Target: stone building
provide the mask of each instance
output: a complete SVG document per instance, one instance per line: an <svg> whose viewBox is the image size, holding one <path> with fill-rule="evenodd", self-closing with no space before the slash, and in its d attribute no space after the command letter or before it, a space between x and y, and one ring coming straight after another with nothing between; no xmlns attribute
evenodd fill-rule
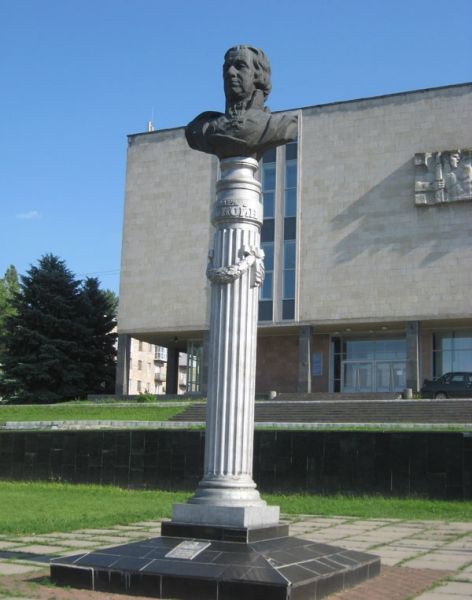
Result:
<svg viewBox="0 0 472 600"><path fill-rule="evenodd" d="M422 379L453 370L472 370L472 118L472 83L296 109L299 117L298 139L265 155L260 165L264 207L263 244L266 274L259 301L257 391L384 392L420 387ZM209 293L205 272L212 234L209 217L218 171L217 158L188 149L182 128L129 135L118 330L124 347L127 335L168 348L171 378L177 382L177 352L188 352L194 369L189 379L192 391L204 389ZM120 352L120 379L127 368L125 353Z"/></svg>
<svg viewBox="0 0 472 600"><path fill-rule="evenodd" d="M167 392L167 370L168 352L166 347L152 344L129 336L121 337L121 350L123 350L123 340L128 352L126 375L126 381L121 383L120 394L136 395L149 393L159 395L168 393L177 394L187 394L187 369L193 367L194 359L192 356L189 364L186 353L180 353L178 359L178 370L176 376L175 388L171 386L171 391Z"/></svg>

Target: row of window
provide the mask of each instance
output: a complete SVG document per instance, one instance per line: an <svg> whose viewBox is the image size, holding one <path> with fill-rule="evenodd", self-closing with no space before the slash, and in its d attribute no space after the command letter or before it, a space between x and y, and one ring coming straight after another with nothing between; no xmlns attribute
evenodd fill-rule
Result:
<svg viewBox="0 0 472 600"><path fill-rule="evenodd" d="M406 342L405 338L391 339L345 339L334 337L332 341L332 388L334 392L362 392L401 391L406 385ZM462 371L472 372L472 330L438 332L433 335L433 376L438 377L446 373Z"/></svg>
<svg viewBox="0 0 472 600"><path fill-rule="evenodd" d="M138 351L143 352L154 352L154 360L163 361L167 361L168 352L166 347L156 345L138 340Z"/></svg>
<svg viewBox="0 0 472 600"><path fill-rule="evenodd" d="M472 330L464 330L462 331L450 331L435 333L433 337L433 373L436 378L444 373L456 371L472 371Z"/></svg>
<svg viewBox="0 0 472 600"><path fill-rule="evenodd" d="M297 196L297 141L288 144L279 151L283 153L283 194L278 194L277 183L278 164L277 159L277 149L272 149L265 153L262 159L261 176L264 217L261 233L261 245L265 255L265 279L260 292L259 309L259 321L274 321L274 308L279 299L276 289L277 279L281 277L281 316L283 320L295 319L296 265ZM283 221L279 240L276 234L276 224L278 215Z"/></svg>

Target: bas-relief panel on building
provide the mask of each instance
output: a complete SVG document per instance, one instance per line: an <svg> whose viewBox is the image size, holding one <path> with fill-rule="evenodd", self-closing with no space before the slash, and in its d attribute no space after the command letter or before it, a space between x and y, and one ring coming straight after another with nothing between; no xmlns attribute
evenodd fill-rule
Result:
<svg viewBox="0 0 472 600"><path fill-rule="evenodd" d="M455 202L472 201L472 149L455 149L451 150L419 153L415 154L415 205L431 205Z"/></svg>

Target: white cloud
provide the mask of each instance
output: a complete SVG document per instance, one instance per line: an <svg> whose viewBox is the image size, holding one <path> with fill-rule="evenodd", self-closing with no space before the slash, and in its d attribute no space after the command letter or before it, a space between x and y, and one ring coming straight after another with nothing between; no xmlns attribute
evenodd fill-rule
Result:
<svg viewBox="0 0 472 600"><path fill-rule="evenodd" d="M29 220L37 219L41 218L41 214L37 211L33 210L25 213L20 213L16 215L16 218L20 219Z"/></svg>

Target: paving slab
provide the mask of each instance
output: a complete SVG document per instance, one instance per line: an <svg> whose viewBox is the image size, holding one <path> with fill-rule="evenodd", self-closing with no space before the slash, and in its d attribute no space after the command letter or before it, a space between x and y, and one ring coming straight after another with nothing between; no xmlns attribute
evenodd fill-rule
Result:
<svg viewBox="0 0 472 600"><path fill-rule="evenodd" d="M442 568L451 571L456 571L469 562L470 562L470 557L444 557L438 560L438 557L433 557L429 554L406 561L403 566L412 568L423 569L425 568L438 569Z"/></svg>
<svg viewBox="0 0 472 600"><path fill-rule="evenodd" d="M441 542L436 540L421 539L413 538L403 538L400 540L395 541L390 545L399 548L415 548L419 551L431 551L436 549L441 546L442 547Z"/></svg>
<svg viewBox="0 0 472 600"><path fill-rule="evenodd" d="M120 536L102 535L98 534L94 537L94 541L101 545L106 544L110 545L111 544L117 545L120 544L124 544L128 542L129 538L124 537ZM144 537L154 537L150 534Z"/></svg>
<svg viewBox="0 0 472 600"><path fill-rule="evenodd" d="M46 544L50 543L50 540L48 536L44 536L44 538L41 534L41 536L23 536L17 537L15 538L15 542L27 543L31 543Z"/></svg>
<svg viewBox="0 0 472 600"><path fill-rule="evenodd" d="M447 575L447 572L441 571L408 569L404 567L382 567L381 573L378 577L353 588L329 597L327 600L406 600L417 596L436 582ZM433 600L445 600L444 598L436 596Z"/></svg>
<svg viewBox="0 0 472 600"><path fill-rule="evenodd" d="M38 571L39 569L44 568L44 564L42 567L22 564L14 563L12 562L0 561L0 575L13 575L26 573L34 571Z"/></svg>
<svg viewBox="0 0 472 600"><path fill-rule="evenodd" d="M17 596L15 595L13 599L14 600L35 600L33 599L37 597L30 596L26 597L27 596ZM1 595L0 593L0 599L4 600L9 599L7 600L12 600L12 596L10 595Z"/></svg>
<svg viewBox="0 0 472 600"><path fill-rule="evenodd" d="M117 531L115 529L109 528L104 529L96 528L85 528L87 529L82 529L81 528L80 533L84 534L99 535L103 535L112 536L117 535ZM121 536L121 531L120 534Z"/></svg>
<svg viewBox="0 0 472 600"><path fill-rule="evenodd" d="M49 554L61 553L66 551L65 546L57 546L37 544L32 544L30 545L22 546L18 548L18 552L19 551L26 553L36 554L40 555Z"/></svg>
<svg viewBox="0 0 472 600"><path fill-rule="evenodd" d="M351 526L353 524L360 526L366 527L368 529L372 529L389 525L391 525L391 521L387 520L380 520L376 519L368 520L362 519L360 520L356 520L353 522L351 522Z"/></svg>
<svg viewBox="0 0 472 600"><path fill-rule="evenodd" d="M17 546L19 545L16 542L12 541L6 541L0 540L0 550L4 550L13 548Z"/></svg>
<svg viewBox="0 0 472 600"><path fill-rule="evenodd" d="M458 595L462 595L469 599L472 598L472 583L467 583L451 581L439 586L438 586L431 590L431 593L441 596L444 594Z"/></svg>
<svg viewBox="0 0 472 600"><path fill-rule="evenodd" d="M445 544L443 548L448 550L467 551L472 553L472 537L468 537L466 538L461 538L452 542ZM472 555L471 558L472 561Z"/></svg>
<svg viewBox="0 0 472 600"><path fill-rule="evenodd" d="M391 559L389 562L392 564L396 564L403 561L411 559L417 556L418 552L414 550L400 550L392 548L387 545L386 546L376 547L372 550L369 551L383 558L382 559L382 563L386 559Z"/></svg>
<svg viewBox="0 0 472 600"><path fill-rule="evenodd" d="M311 525L316 524L321 527L327 527L348 522L353 519L351 519L344 517L314 517L309 515L305 516L303 515L299 515L293 520L298 521L303 521L303 522ZM284 520L287 515L283 515Z"/></svg>
<svg viewBox="0 0 472 600"><path fill-rule="evenodd" d="M461 572L462 573L472 573L472 555L471 558L471 564L466 566Z"/></svg>
<svg viewBox="0 0 472 600"><path fill-rule="evenodd" d="M344 540L344 539L340 541L340 545L344 548L351 550L368 551L373 545L369 543L357 542L354 540ZM316 534L309 535L303 535L304 539L311 540L317 542ZM371 553L377 554L376 550Z"/></svg>
<svg viewBox="0 0 472 600"><path fill-rule="evenodd" d="M89 539L89 540L78 539L76 540L72 539L68 539L62 540L58 539L54 541L59 544L68 548L95 548L100 545L103 544L97 540L93 540Z"/></svg>
<svg viewBox="0 0 472 600"><path fill-rule="evenodd" d="M470 596L459 595L447 593L441 594L434 593L433 591L429 591L422 594L416 597L415 596L415 600L470 600Z"/></svg>

